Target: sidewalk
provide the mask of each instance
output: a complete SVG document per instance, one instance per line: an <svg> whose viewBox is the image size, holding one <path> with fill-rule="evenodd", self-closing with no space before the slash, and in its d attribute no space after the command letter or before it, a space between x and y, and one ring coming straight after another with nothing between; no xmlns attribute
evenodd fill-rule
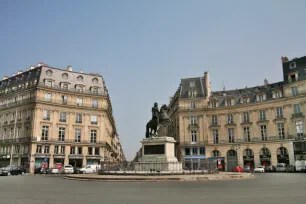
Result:
<svg viewBox="0 0 306 204"><path fill-rule="evenodd" d="M220 174L214 174L192 175L178 175L156 176L135 176L113 175L108 175L86 174L82 174L68 175L63 178L67 179L76 180L80 180L105 181L110 181L131 182L148 181L152 182L163 181L199 181L220 180L226 180L243 179L252 178L253 176L252 174L248 173L223 172L222 172L218 173Z"/></svg>

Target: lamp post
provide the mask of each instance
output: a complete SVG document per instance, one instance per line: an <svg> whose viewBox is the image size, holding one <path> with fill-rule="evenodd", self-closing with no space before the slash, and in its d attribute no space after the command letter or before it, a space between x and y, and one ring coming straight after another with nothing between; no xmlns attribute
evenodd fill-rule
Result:
<svg viewBox="0 0 306 204"><path fill-rule="evenodd" d="M240 143L232 143L230 147L231 147L231 149L235 150L237 153L237 160L238 166L240 166L239 163L239 150L241 147Z"/></svg>

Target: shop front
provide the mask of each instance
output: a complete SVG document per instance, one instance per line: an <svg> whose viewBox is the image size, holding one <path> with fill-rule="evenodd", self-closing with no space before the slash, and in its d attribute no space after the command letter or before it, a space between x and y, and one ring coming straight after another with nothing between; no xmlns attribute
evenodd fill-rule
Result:
<svg viewBox="0 0 306 204"><path fill-rule="evenodd" d="M62 156L54 156L54 161L53 159L54 163L53 161L54 167L58 168L64 166L64 162L65 158L64 160L64 155Z"/></svg>
<svg viewBox="0 0 306 204"><path fill-rule="evenodd" d="M205 156L203 155L191 155L187 156L187 154L184 158L184 169L187 170L200 170L202 168L201 165L205 159Z"/></svg>
<svg viewBox="0 0 306 204"><path fill-rule="evenodd" d="M10 155L0 155L0 169L2 167L6 167L10 165Z"/></svg>
<svg viewBox="0 0 306 204"><path fill-rule="evenodd" d="M282 163L289 164L289 157L288 150L284 147L280 147L277 151L277 161L278 163Z"/></svg>
<svg viewBox="0 0 306 204"><path fill-rule="evenodd" d="M87 165L99 165L100 163L100 156L96 156L92 157L93 156L88 156L86 157L87 159Z"/></svg>
<svg viewBox="0 0 306 204"><path fill-rule="evenodd" d="M246 149L245 151L244 149L243 156L243 163L244 167L248 166L249 167L252 169L254 169L255 164L254 163L254 154L252 150L250 149Z"/></svg>
<svg viewBox="0 0 306 204"><path fill-rule="evenodd" d="M269 149L267 148L262 148L260 151L260 162L262 166L267 166L271 165L271 153Z"/></svg>
<svg viewBox="0 0 306 204"><path fill-rule="evenodd" d="M217 167L219 171L225 171L225 158L223 157L211 157L207 159L210 161L215 161L217 163Z"/></svg>
<svg viewBox="0 0 306 204"><path fill-rule="evenodd" d="M83 166L83 155L69 155L69 165L71 165L76 168L82 168Z"/></svg>
<svg viewBox="0 0 306 204"><path fill-rule="evenodd" d="M306 160L306 141L299 141L301 142L296 142L292 143L294 144L294 151L295 159L296 161L301 160Z"/></svg>
<svg viewBox="0 0 306 204"><path fill-rule="evenodd" d="M40 167L49 168L49 158L35 158L35 168L36 168Z"/></svg>

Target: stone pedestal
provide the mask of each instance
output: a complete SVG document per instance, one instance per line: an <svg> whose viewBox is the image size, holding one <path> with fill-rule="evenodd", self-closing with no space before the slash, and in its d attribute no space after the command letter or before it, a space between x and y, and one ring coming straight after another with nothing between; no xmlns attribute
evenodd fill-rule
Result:
<svg viewBox="0 0 306 204"><path fill-rule="evenodd" d="M142 157L138 160L140 161L135 164L135 167L136 171L167 171L171 172L176 171L182 171L182 163L179 163L177 158L175 156L175 145L176 141L171 137L164 136L164 137L147 138L142 140Z"/></svg>

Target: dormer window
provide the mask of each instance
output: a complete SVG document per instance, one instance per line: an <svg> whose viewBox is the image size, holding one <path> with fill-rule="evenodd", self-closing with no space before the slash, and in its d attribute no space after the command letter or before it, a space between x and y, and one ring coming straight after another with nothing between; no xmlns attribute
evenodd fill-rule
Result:
<svg viewBox="0 0 306 204"><path fill-rule="evenodd" d="M294 73L289 73L288 76L288 81L291 83L298 81L298 73L296 72Z"/></svg>
<svg viewBox="0 0 306 204"><path fill-rule="evenodd" d="M63 79L68 79L68 74L67 73L63 73L62 76Z"/></svg>
<svg viewBox="0 0 306 204"><path fill-rule="evenodd" d="M77 92L82 93L83 91L83 86L79 85L76 85L75 88Z"/></svg>
<svg viewBox="0 0 306 204"><path fill-rule="evenodd" d="M272 97L275 99L281 98L282 96L282 92L280 91L276 91L272 93Z"/></svg>
<svg viewBox="0 0 306 204"><path fill-rule="evenodd" d="M45 86L50 87L52 87L52 82L53 84L52 80L45 80Z"/></svg>
<svg viewBox="0 0 306 204"><path fill-rule="evenodd" d="M257 95L257 100L258 102L262 102L262 101L266 100L266 94L261 94Z"/></svg>
<svg viewBox="0 0 306 204"><path fill-rule="evenodd" d="M211 100L209 103L211 108L214 108L218 107L218 102L215 100Z"/></svg>
<svg viewBox="0 0 306 204"><path fill-rule="evenodd" d="M68 84L64 83L63 85L63 89L66 90L68 90Z"/></svg>
<svg viewBox="0 0 306 204"><path fill-rule="evenodd" d="M240 99L242 104L246 104L249 103L249 98L246 96L245 96Z"/></svg>
<svg viewBox="0 0 306 204"><path fill-rule="evenodd" d="M98 80L99 79L95 78L92 80L93 84L98 84Z"/></svg>
<svg viewBox="0 0 306 204"><path fill-rule="evenodd" d="M289 64L289 68L292 69L296 68L296 62L292 62Z"/></svg>
<svg viewBox="0 0 306 204"><path fill-rule="evenodd" d="M232 100L230 99L226 99L225 101L225 105L228 106L232 106Z"/></svg>
<svg viewBox="0 0 306 204"><path fill-rule="evenodd" d="M52 76L52 71L51 70L47 70L46 73L47 76Z"/></svg>
<svg viewBox="0 0 306 204"><path fill-rule="evenodd" d="M83 80L83 76L78 76L77 79L78 81L82 82Z"/></svg>
<svg viewBox="0 0 306 204"><path fill-rule="evenodd" d="M194 81L190 81L189 86L191 87L195 87L195 82Z"/></svg>

